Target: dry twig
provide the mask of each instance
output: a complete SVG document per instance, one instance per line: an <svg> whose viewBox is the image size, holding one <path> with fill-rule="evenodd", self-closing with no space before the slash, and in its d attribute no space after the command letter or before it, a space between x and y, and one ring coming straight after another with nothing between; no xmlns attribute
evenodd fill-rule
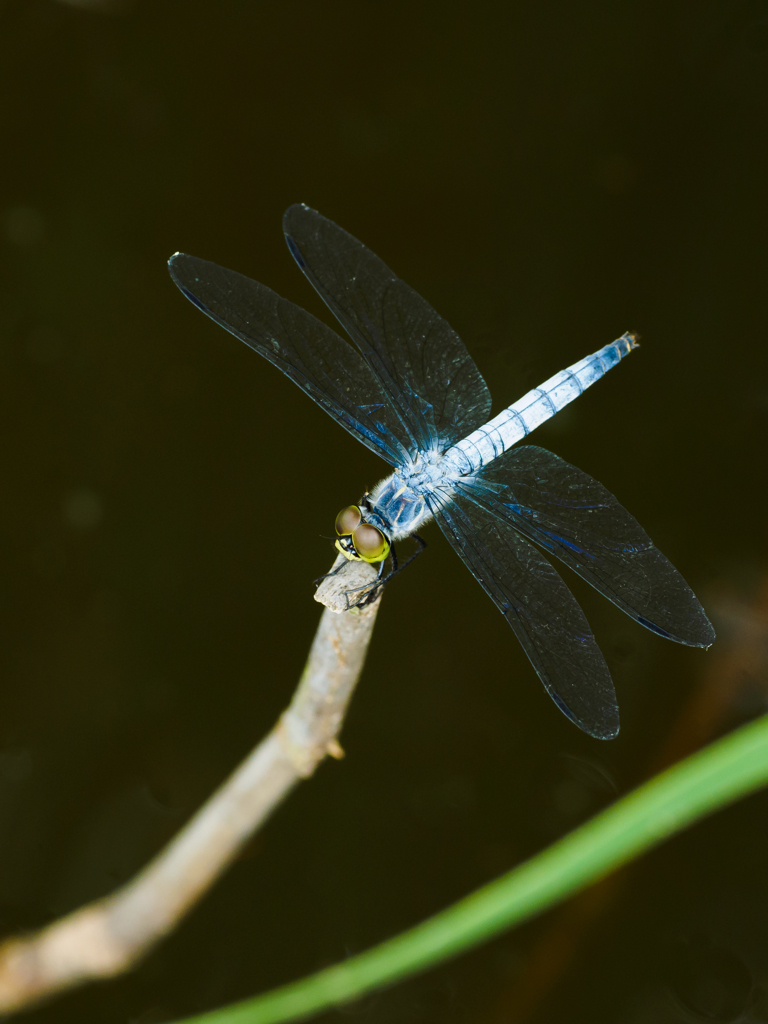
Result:
<svg viewBox="0 0 768 1024"><path fill-rule="evenodd" d="M350 698L360 674L380 601L347 611L345 591L370 583L376 574L369 564L345 562L340 556L338 573L325 579L315 597L326 606L302 677L290 705L268 735L172 841L139 875L112 895L88 905L31 934L6 940L0 947L0 1013L9 1013L92 979L109 977L127 971L170 931L213 884L255 832L300 780L310 777L326 755L343 756L337 739Z"/></svg>

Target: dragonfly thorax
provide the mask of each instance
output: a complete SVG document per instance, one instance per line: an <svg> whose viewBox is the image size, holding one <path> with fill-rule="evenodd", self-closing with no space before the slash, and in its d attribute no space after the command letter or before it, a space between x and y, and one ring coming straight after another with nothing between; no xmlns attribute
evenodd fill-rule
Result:
<svg viewBox="0 0 768 1024"><path fill-rule="evenodd" d="M397 471L377 485L368 497L370 508L384 523L384 527L392 541L401 540L411 535L433 517L427 499L436 494L439 486L441 502L447 497L447 487L451 479L445 472L442 453L433 455L420 455L417 460L408 467Z"/></svg>

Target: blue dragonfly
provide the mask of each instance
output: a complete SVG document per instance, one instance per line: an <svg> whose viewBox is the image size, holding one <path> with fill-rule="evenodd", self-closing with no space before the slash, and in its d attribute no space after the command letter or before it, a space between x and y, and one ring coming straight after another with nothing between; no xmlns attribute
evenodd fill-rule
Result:
<svg viewBox="0 0 768 1024"><path fill-rule="evenodd" d="M490 420L490 391L460 338L432 307L357 239L309 207L296 204L285 212L283 224L288 247L299 267L352 339L354 346L309 313L259 283L212 263L179 252L168 261L171 276L184 295L208 316L276 366L344 428L392 467L394 472L336 518L337 549L347 558L378 564L380 585L398 569L394 544L412 535L424 546L416 531L432 518L508 622L554 702L580 729L597 738L612 739L619 731L618 706L608 667L575 598L542 552L559 559L640 624L663 637L691 646L708 647L715 638L713 628L688 584L612 494L593 478L541 447L515 444L578 396L637 346L635 336L626 334L546 381Z"/></svg>

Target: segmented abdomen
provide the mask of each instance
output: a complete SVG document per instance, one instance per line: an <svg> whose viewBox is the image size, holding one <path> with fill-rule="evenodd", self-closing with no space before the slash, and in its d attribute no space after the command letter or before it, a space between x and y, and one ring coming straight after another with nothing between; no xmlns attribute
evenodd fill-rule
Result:
<svg viewBox="0 0 768 1024"><path fill-rule="evenodd" d="M486 465L551 417L600 378L639 344L634 335L626 332L620 338L555 375L539 387L534 389L446 452L445 457L454 463L459 472L465 475Z"/></svg>

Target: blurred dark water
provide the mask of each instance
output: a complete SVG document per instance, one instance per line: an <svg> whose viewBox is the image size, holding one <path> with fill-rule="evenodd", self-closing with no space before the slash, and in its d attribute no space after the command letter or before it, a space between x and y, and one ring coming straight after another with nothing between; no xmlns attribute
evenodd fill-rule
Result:
<svg viewBox="0 0 768 1024"><path fill-rule="evenodd" d="M768 3L489 3L72 3L8 0L0 5L0 415L2 419L2 690L0 694L0 922L7 933L44 923L127 880L179 827L272 723L292 693L319 616L311 581L330 565L333 517L387 470L286 380L184 302L165 272L167 256L180 249L246 272L322 316L319 303L290 260L279 229L283 208L304 200L357 235L432 303L464 337L500 407L630 327L643 333L642 349L534 438L603 481L637 517L696 589L721 633L710 654L676 647L642 630L570 576L613 670L624 721L620 738L606 745L583 736L557 712L493 606L432 527L429 552L387 592L363 681L342 738L349 755L302 788L180 930L132 976L62 998L26 1020L153 1023L241 998L353 954L414 923L538 850L644 778L697 705L709 665L724 666L705 740L766 709L765 634L746 667L735 663L749 618L766 571L766 182L768 178ZM606 1022L766 1020L768 800L758 795L668 843L580 915L557 911L440 969L322 1018L385 1022Z"/></svg>

